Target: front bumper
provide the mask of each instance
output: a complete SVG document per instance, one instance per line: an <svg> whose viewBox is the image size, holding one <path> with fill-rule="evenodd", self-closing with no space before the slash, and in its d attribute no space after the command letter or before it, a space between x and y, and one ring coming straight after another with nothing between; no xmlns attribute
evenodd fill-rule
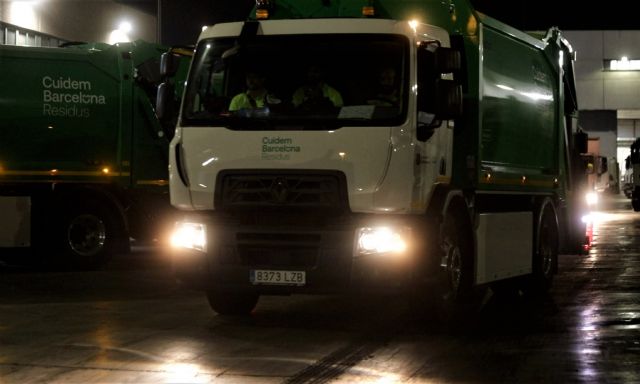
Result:
<svg viewBox="0 0 640 384"><path fill-rule="evenodd" d="M428 232L421 221L410 219L413 236L410 248L402 254L374 254L353 256L356 252L354 244L357 228L371 222L367 216L345 220L335 225L316 227L283 226L277 227L237 225L200 217L207 225L207 245L206 252L182 249L174 251L173 264L176 275L183 284L196 289L241 292L256 292L260 294L289 294L302 293L327 294L360 291L401 291L412 287L415 283L424 281L433 259L427 256L426 238ZM253 284L250 277L253 270L303 271L306 278L305 284L300 286L290 285ZM396 217L393 224L407 226L407 219L399 221Z"/></svg>

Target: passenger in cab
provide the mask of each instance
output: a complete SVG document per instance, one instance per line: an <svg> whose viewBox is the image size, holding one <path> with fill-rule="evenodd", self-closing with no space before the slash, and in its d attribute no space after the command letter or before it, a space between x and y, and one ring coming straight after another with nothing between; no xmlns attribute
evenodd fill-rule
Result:
<svg viewBox="0 0 640 384"><path fill-rule="evenodd" d="M247 90L234 96L231 101L228 109L232 112L247 109L258 109L267 107L274 104L280 104L281 100L269 93L265 86L266 81L266 77L260 70L254 69L246 72L245 81Z"/></svg>
<svg viewBox="0 0 640 384"><path fill-rule="evenodd" d="M331 109L343 106L343 100L341 95L337 90L326 83L324 77L324 72L320 66L316 65L310 65L307 70L305 83L294 92L292 96L292 102L293 106L304 110L321 111L327 109Z"/></svg>
<svg viewBox="0 0 640 384"><path fill-rule="evenodd" d="M396 70L390 67L385 67L378 73L377 85L373 95L367 99L367 104L379 106L399 106L400 99L398 90Z"/></svg>

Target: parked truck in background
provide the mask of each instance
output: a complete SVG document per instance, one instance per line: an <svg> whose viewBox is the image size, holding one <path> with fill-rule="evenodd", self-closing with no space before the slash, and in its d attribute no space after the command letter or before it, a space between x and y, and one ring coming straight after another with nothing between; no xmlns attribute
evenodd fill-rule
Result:
<svg viewBox="0 0 640 384"><path fill-rule="evenodd" d="M631 184L631 198L632 206L633 210L637 212L640 211L640 138L637 138L631 146L631 151L629 159L629 163L630 169L629 175Z"/></svg>
<svg viewBox="0 0 640 384"><path fill-rule="evenodd" d="M620 194L621 190L622 177L620 173L620 165L616 157L609 157L607 161L608 167L608 173L607 177L609 181L608 186L607 192L610 194L616 195Z"/></svg>
<svg viewBox="0 0 640 384"><path fill-rule="evenodd" d="M128 251L130 238L144 240L159 238L174 210L169 203L167 166L168 143L174 127L161 125L154 112L157 85L161 82L159 66L161 56L168 48L160 45L138 41L113 45L94 43L77 44L59 48L0 46L0 206L3 212L0 229L0 249L36 251L43 258L85 267L95 267L105 262L113 253ZM185 77L189 59L186 54L183 69L176 75Z"/></svg>
<svg viewBox="0 0 640 384"><path fill-rule="evenodd" d="M622 190L624 194L627 198L631 199L634 187L633 172L633 167L631 161L631 157L630 155L625 158L625 171L623 177L622 183L623 185Z"/></svg>
<svg viewBox="0 0 640 384"><path fill-rule="evenodd" d="M589 192L589 202L597 202L600 195L604 193L615 194L620 194L619 170L619 166L615 157L607 157L600 149L600 137L588 137L588 148L587 153L581 154L587 171L587 175Z"/></svg>
<svg viewBox="0 0 640 384"><path fill-rule="evenodd" d="M586 185L584 196L590 209L596 209L601 198L601 194L607 190L609 186L608 181L608 167L607 158L592 152L582 153L581 157L586 173Z"/></svg>
<svg viewBox="0 0 640 384"><path fill-rule="evenodd" d="M450 316L466 312L477 291L487 287L513 287L534 293L544 292L553 282L559 251L577 252L585 240L584 209L585 172L579 155L587 150L586 135L577 135L577 105L573 65L575 53L556 27L541 35L527 34L478 12L466 0L381 1L260 1L247 21L214 25L203 30L197 45L170 154L170 190L172 204L186 213L173 232L175 272L185 284L205 291L213 310L224 315L250 313L261 295L352 292L357 290L404 291L418 303L423 298L434 298L440 313ZM271 98L261 108L229 110L230 99L245 90L245 74L258 68L265 76ZM306 106L294 97L310 66L320 66L324 73L323 96L331 96L330 85L342 97ZM376 101L378 73L388 67L394 71L395 100Z"/></svg>

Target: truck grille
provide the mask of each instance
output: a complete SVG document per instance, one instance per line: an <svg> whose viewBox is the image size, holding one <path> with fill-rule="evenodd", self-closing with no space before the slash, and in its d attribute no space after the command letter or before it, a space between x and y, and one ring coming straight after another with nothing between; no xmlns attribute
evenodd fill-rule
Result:
<svg viewBox="0 0 640 384"><path fill-rule="evenodd" d="M307 268L315 266L317 262L318 248L307 248L299 247L279 248L259 247L261 248L243 247L238 247L238 254L241 264L256 267L264 266L265 267L302 267Z"/></svg>
<svg viewBox="0 0 640 384"><path fill-rule="evenodd" d="M312 171L300 173L282 172L247 171L242 173L234 172L222 172L219 176L216 193L216 209L273 207L326 209L343 209L347 206L346 187L343 174L336 172L322 172Z"/></svg>
<svg viewBox="0 0 640 384"><path fill-rule="evenodd" d="M221 250L221 257L217 260L222 264L237 264L255 267L302 267L307 268L315 266L320 252L320 243L322 239L321 234L306 233L236 233L237 246L224 246Z"/></svg>

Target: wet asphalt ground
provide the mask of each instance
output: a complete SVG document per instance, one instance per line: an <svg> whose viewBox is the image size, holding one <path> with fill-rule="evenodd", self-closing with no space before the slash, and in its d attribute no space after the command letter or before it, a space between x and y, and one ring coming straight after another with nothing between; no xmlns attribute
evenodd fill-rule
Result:
<svg viewBox="0 0 640 384"><path fill-rule="evenodd" d="M171 277L168 257L155 247L137 247L132 255L116 257L104 270L83 272L45 269L17 263L15 258L0 265L0 383L517 383L640 383L640 213L632 212L628 198L609 197L595 216L592 247L586 255L560 255L558 276L548 297L531 301L519 296L490 296L479 314L463 328L445 328L413 316L403 301L390 297L342 297L320 296L263 297L250 318L226 318L214 315L202 293L182 289Z"/></svg>

